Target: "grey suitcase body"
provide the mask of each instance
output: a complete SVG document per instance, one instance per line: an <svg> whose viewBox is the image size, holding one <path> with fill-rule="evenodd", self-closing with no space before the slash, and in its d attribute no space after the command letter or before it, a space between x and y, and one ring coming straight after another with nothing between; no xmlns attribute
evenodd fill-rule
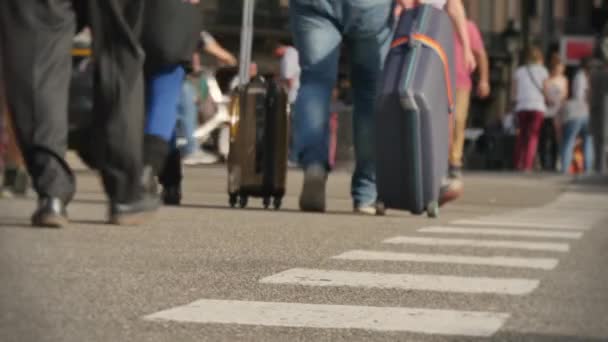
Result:
<svg viewBox="0 0 608 342"><path fill-rule="evenodd" d="M453 86L453 32L452 23L446 13L428 5L423 5L404 13L400 19L395 31L395 39L385 62L377 106L376 141L378 199L388 208L406 210L416 214L421 214L427 211L430 216L437 216L439 195L442 178L446 176L448 163L449 144L453 105L453 97L451 93ZM440 53L430 46L437 42L444 50L443 60ZM422 35L432 39L423 42L417 38Z"/></svg>

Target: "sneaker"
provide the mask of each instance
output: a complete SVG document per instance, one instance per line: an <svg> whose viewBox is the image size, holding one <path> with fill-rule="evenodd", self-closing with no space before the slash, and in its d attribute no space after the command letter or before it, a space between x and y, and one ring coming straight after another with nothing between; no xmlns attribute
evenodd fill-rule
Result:
<svg viewBox="0 0 608 342"><path fill-rule="evenodd" d="M355 206L354 211L354 213L363 215L372 216L384 216L386 212L386 211L383 205L379 203L375 203L375 204L364 206Z"/></svg>
<svg viewBox="0 0 608 342"><path fill-rule="evenodd" d="M303 186L299 201L300 209L305 212L325 212L326 208L326 193L327 172L326 168L320 165L312 165L305 169Z"/></svg>
<svg viewBox="0 0 608 342"><path fill-rule="evenodd" d="M203 165L215 164L220 160L218 156L214 154L208 152L202 151L197 151L183 158L183 164L188 166Z"/></svg>
<svg viewBox="0 0 608 342"><path fill-rule="evenodd" d="M443 179L442 184L440 191L439 205L442 206L449 202L453 201L457 199L462 196L464 189L462 180L458 179Z"/></svg>

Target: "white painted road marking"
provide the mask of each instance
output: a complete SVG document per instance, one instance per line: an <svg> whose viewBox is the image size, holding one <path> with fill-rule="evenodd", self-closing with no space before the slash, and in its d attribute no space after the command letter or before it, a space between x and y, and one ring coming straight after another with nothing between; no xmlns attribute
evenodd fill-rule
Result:
<svg viewBox="0 0 608 342"><path fill-rule="evenodd" d="M335 287L343 286L369 288L415 290L441 292L472 293L486 293L512 295L522 295L530 293L538 287L540 281L531 279L490 278L480 277L466 277L416 274L400 274L355 272L331 270L307 269L294 268L275 275L270 276L260 280L261 283L272 284L287 284L308 286Z"/></svg>
<svg viewBox="0 0 608 342"><path fill-rule="evenodd" d="M464 234L473 235L493 235L497 236L540 237L563 239L580 239L584 234L580 232L546 231L511 229L483 228L471 228L449 227L443 227L440 226L436 227L428 227L418 230L419 232L428 233Z"/></svg>
<svg viewBox="0 0 608 342"><path fill-rule="evenodd" d="M559 261L553 258L526 258L499 256L484 257L457 255L429 254L399 253L389 252L355 250L349 251L334 257L332 259L372 261L399 261L410 262L433 263L459 264L470 265L496 266L520 268L528 268L548 270L554 269L558 265Z"/></svg>
<svg viewBox="0 0 608 342"><path fill-rule="evenodd" d="M568 244L564 243L540 242L513 241L505 240L487 240L465 239L435 238L400 236L385 240L384 243L389 244L398 244L430 246L478 247L491 248L516 249L542 251L568 252L570 248Z"/></svg>
<svg viewBox="0 0 608 342"><path fill-rule="evenodd" d="M527 221L512 220L507 218L503 219L486 219L464 220L458 220L451 223L461 225L486 226L515 227L535 229L543 229L566 230L588 230L591 226L587 224L578 224L550 223Z"/></svg>
<svg viewBox="0 0 608 342"><path fill-rule="evenodd" d="M202 323L252 325L261 326L348 329L360 329L378 331L394 331L430 334L487 337L494 335L504 324L510 315L505 313L440 310L408 308L335 305L241 301L219 300L199 300L190 304L163 311L144 317L145 320Z"/></svg>

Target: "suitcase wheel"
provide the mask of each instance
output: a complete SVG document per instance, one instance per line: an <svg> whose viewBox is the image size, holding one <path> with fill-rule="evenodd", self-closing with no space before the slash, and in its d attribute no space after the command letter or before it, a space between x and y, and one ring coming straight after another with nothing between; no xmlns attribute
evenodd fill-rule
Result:
<svg viewBox="0 0 608 342"><path fill-rule="evenodd" d="M241 195L239 199L239 204L240 208L246 208L248 203L248 196L244 195Z"/></svg>
<svg viewBox="0 0 608 342"><path fill-rule="evenodd" d="M264 197L263 200L263 205L264 209L268 209L270 207L271 201L271 197Z"/></svg>
<svg viewBox="0 0 608 342"><path fill-rule="evenodd" d="M282 204L282 197L274 197L273 202L273 206L275 210L279 210L281 208Z"/></svg>
<svg viewBox="0 0 608 342"><path fill-rule="evenodd" d="M438 202L434 201L427 205L427 216L430 218L438 218L439 216L439 206Z"/></svg>
<svg viewBox="0 0 608 342"><path fill-rule="evenodd" d="M238 200L238 195L236 194L229 194L229 204L231 208L235 208L237 204Z"/></svg>

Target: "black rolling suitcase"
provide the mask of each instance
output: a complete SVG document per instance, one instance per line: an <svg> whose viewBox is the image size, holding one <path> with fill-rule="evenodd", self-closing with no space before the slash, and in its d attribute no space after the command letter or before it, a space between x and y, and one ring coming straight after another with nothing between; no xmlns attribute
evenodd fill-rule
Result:
<svg viewBox="0 0 608 342"><path fill-rule="evenodd" d="M429 5L422 5L403 13L396 28L395 37L385 63L377 106L376 143L378 200L387 208L406 210L418 215L427 212L430 217L436 217L438 213L438 203L442 177L446 177L448 162L449 142L453 105L453 32L452 23L446 13Z"/></svg>
<svg viewBox="0 0 608 342"><path fill-rule="evenodd" d="M263 197L263 204L266 209L272 204L275 209L279 209L285 192L287 168L288 128L288 95L285 89L274 80L267 80L257 77L248 82L248 74L251 52L253 17L253 0L245 0L243 24L243 32L241 40L240 85L233 99L231 107L231 142L228 160L228 189L230 205L235 206L246 207L249 197Z"/></svg>

